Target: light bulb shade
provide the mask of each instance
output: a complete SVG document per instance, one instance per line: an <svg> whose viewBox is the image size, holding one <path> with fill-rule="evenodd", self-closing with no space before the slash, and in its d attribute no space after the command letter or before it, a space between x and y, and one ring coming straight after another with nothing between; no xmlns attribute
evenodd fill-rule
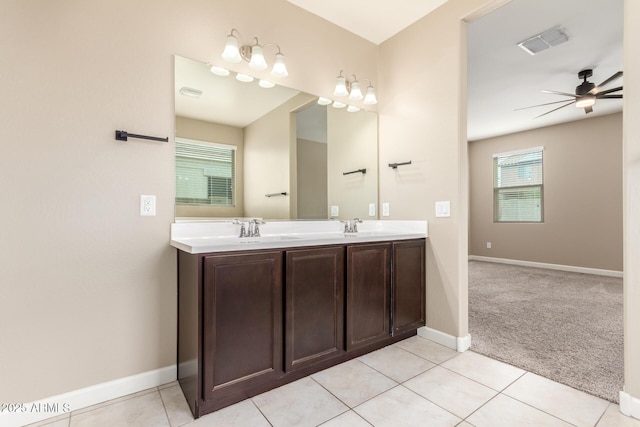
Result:
<svg viewBox="0 0 640 427"><path fill-rule="evenodd" d="M347 96L349 93L346 86L346 80L344 76L338 76L337 78L336 85L334 91L334 96Z"/></svg>
<svg viewBox="0 0 640 427"><path fill-rule="evenodd" d="M363 97L358 81L354 81L351 85L351 90L349 94L349 99L352 100L361 100Z"/></svg>
<svg viewBox="0 0 640 427"><path fill-rule="evenodd" d="M261 46L257 45L251 46L251 59L249 63L249 67L255 70L263 70L267 68L267 64L263 54L263 50Z"/></svg>
<svg viewBox="0 0 640 427"><path fill-rule="evenodd" d="M373 86L368 86L366 92L363 103L366 105L372 105L378 103Z"/></svg>
<svg viewBox="0 0 640 427"><path fill-rule="evenodd" d="M230 73L230 71L222 67L217 66L213 65L210 69L211 73L218 76L228 76Z"/></svg>
<svg viewBox="0 0 640 427"><path fill-rule="evenodd" d="M225 47L221 56L226 61L232 63L236 63L241 62L242 58L239 51L238 44L236 37L232 35L228 35L226 39Z"/></svg>
<svg viewBox="0 0 640 427"><path fill-rule="evenodd" d="M284 55L281 53L277 53L275 56L275 60L274 65L271 72L272 75L278 77L287 77L288 75L284 59Z"/></svg>
<svg viewBox="0 0 640 427"><path fill-rule="evenodd" d="M245 74L239 73L237 75L236 73L236 78L238 81L248 83L253 81L254 79L253 77Z"/></svg>
<svg viewBox="0 0 640 427"><path fill-rule="evenodd" d="M346 104L338 101L334 101L332 105L335 108L342 108L346 107Z"/></svg>
<svg viewBox="0 0 640 427"><path fill-rule="evenodd" d="M318 104L321 105L328 105L332 103L332 100L323 97L319 97L317 101Z"/></svg>
<svg viewBox="0 0 640 427"><path fill-rule="evenodd" d="M356 112L360 111L360 108L355 106L350 105L347 107L347 111L350 112Z"/></svg>
<svg viewBox="0 0 640 427"><path fill-rule="evenodd" d="M588 95L584 95L577 99L575 106L578 108L583 108L590 107L594 105L596 100L595 96L587 94Z"/></svg>
<svg viewBox="0 0 640 427"><path fill-rule="evenodd" d="M276 84L272 82L267 80L261 79L258 84L260 87L265 88L273 88L275 85Z"/></svg>

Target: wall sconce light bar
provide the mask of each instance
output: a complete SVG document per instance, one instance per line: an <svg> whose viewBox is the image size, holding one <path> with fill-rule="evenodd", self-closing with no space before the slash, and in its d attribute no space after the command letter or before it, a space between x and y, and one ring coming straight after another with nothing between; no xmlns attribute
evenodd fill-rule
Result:
<svg viewBox="0 0 640 427"><path fill-rule="evenodd" d="M232 29L229 35L227 35L224 49L221 56L225 61L232 63L238 63L243 60L249 63L250 69L261 71L269 67L264 55L264 47L270 46L274 46L278 49L274 59L274 64L271 71L272 75L278 77L287 77L288 73L284 59L284 55L281 51L279 45L275 43L260 44L258 38L254 36L252 44L244 44L240 45L236 36L240 36L239 30Z"/></svg>
<svg viewBox="0 0 640 427"><path fill-rule="evenodd" d="M339 75L336 80L336 84L333 95L339 97L348 96L349 99L356 101L364 99L363 102L366 105L372 105L377 103L377 100L374 87L369 79L361 79L369 82L364 97L360 86L360 82L354 73L352 80L347 79L343 74L343 70L341 70Z"/></svg>

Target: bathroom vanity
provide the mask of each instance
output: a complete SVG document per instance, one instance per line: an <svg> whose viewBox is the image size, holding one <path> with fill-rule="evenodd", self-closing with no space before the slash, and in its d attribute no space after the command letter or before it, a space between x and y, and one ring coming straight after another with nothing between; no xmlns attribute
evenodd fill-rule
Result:
<svg viewBox="0 0 640 427"><path fill-rule="evenodd" d="M189 222L172 224L172 244L178 250L178 378L193 415L197 417L413 335L425 321L425 257L426 221L365 221L358 232L344 233L339 221L281 221L263 224L261 237L237 237L238 225L228 222Z"/></svg>

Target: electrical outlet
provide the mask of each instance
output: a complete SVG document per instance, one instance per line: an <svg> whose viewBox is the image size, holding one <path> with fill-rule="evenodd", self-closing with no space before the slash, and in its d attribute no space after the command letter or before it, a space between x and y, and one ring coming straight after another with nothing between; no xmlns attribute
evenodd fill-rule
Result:
<svg viewBox="0 0 640 427"><path fill-rule="evenodd" d="M339 207L337 206L331 206L331 217L338 217L339 215Z"/></svg>
<svg viewBox="0 0 640 427"><path fill-rule="evenodd" d="M450 217L450 201L437 201L439 202L435 202L435 216L438 217Z"/></svg>
<svg viewBox="0 0 640 427"><path fill-rule="evenodd" d="M140 195L140 216L156 216L156 195Z"/></svg>
<svg viewBox="0 0 640 427"><path fill-rule="evenodd" d="M492 244L491 242L487 242L486 244L486 248L489 249L491 249L492 245Z"/></svg>
<svg viewBox="0 0 640 427"><path fill-rule="evenodd" d="M386 202L382 204L382 216L386 216L385 217L390 215L390 207L388 202Z"/></svg>
<svg viewBox="0 0 640 427"><path fill-rule="evenodd" d="M376 215L376 204L374 203L370 203L369 206L369 213L368 211L369 216L373 216L372 217Z"/></svg>

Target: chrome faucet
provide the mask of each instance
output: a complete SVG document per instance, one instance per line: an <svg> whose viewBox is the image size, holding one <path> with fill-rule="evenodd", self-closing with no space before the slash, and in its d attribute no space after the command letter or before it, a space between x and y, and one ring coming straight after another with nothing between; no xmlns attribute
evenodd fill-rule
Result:
<svg viewBox="0 0 640 427"><path fill-rule="evenodd" d="M357 233L358 231L357 227L357 223L362 223L362 220L358 218L355 218L351 220L346 220L340 221L345 224L344 229L344 233Z"/></svg>
<svg viewBox="0 0 640 427"><path fill-rule="evenodd" d="M235 224L240 224L240 232L238 237L242 238L245 237L260 237L259 224L264 224L265 222L261 220L257 219L253 219L247 222L241 222L235 218L233 222Z"/></svg>

